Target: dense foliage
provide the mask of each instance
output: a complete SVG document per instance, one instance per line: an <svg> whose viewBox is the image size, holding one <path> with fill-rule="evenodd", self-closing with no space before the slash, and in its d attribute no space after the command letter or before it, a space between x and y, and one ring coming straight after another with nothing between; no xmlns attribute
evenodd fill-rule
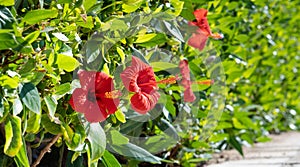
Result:
<svg viewBox="0 0 300 167"><path fill-rule="evenodd" d="M210 158L212 152L233 147L243 154L242 145L268 141L268 134L288 130L297 130L300 125L299 80L300 52L299 38L300 18L300 2L294 1L265 0L229 1L172 0L166 1L142 0L54 0L0 0L0 132L0 166L45 166L51 162L52 166L150 166L154 164L165 166L195 166ZM201 7L208 10L208 22L213 33L222 33L225 37L219 40L209 39L222 37L208 33L205 47L194 48L189 39L197 27L190 25L202 25L192 13ZM89 88L95 86L86 75L99 77L103 82L96 83L96 98L91 97ZM137 88L128 86L132 73L143 81L137 84ZM86 99L87 108L77 103L83 95ZM98 105L103 115L94 116L90 111L97 110Z"/></svg>

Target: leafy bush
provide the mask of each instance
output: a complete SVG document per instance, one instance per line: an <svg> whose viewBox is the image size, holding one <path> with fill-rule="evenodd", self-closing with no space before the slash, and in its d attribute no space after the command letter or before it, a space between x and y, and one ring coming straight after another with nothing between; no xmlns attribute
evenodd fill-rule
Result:
<svg viewBox="0 0 300 167"><path fill-rule="evenodd" d="M268 133L299 129L298 81L299 57L299 15L299 2L265 1L193 1L181 0L159 1L134 1L60 0L54 1L38 0L0 0L0 51L0 95L1 149L0 160L1 166L42 166L51 162L53 166L142 166L153 165L194 166L210 158L210 154L217 149L235 148L242 154L242 145L268 141ZM194 10L204 8L208 10L208 24L192 14ZM222 38L217 32L223 33L224 38L220 40L211 40L207 38ZM210 23L211 31L206 28ZM204 40L199 44L197 39ZM132 83L132 79L139 82Z"/></svg>

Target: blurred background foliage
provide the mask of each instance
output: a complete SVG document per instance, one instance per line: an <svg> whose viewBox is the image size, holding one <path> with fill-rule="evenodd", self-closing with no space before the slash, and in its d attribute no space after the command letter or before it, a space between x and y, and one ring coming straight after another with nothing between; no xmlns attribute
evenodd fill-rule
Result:
<svg viewBox="0 0 300 167"><path fill-rule="evenodd" d="M164 166L194 166L203 164L216 151L233 148L243 154L242 145L251 145L257 142L269 141L268 134L291 130L298 130L300 125L299 114L300 110L299 95L300 47L299 43L300 1L265 0L227 1L208 0L204 1L194 0L171 0L167 1L141 0L54 0L0 0L0 120L1 124L0 157L0 166L29 166L38 161L38 157L43 149L52 141L56 144L40 161L40 166L47 166L51 161L53 166L150 166L154 163ZM173 92L165 95L165 101L160 101L157 108L164 111L152 121L150 117L155 115L155 111L149 113L147 117L140 117L133 112L121 109L117 114L111 115L107 122L95 125L82 124L80 118L68 105L71 92L78 85L78 81L73 80L73 74L79 66L83 65L89 70L101 70L111 75L117 74L127 58L133 54L146 59L154 68L159 79L166 76L165 70L177 74L175 68L181 55L189 60L191 71L196 80L209 79L209 75L201 56L221 57L226 77L226 97L225 108L214 132L204 140L199 140L205 121L204 117L208 114L211 103L210 96L211 88L205 87L195 89L195 93L198 98L197 106L182 103L179 85L166 86L160 85L160 89ZM186 31L178 20L195 20L192 11L199 8L208 9L208 21L213 32L224 33L224 38L218 41L210 40L202 52L186 46L183 38ZM170 125L179 113L195 114L192 119L187 118L176 126ZM124 134L131 136L144 136L147 140L143 142L127 138ZM136 125L136 119L150 119L143 124ZM86 40L98 42L97 48ZM125 17L135 15L132 13L140 13L140 17ZM194 113L182 106L198 110ZM172 129L169 133L164 132L166 128ZM170 64L156 63L162 60ZM118 83L116 88L122 88ZM157 134L161 136L150 138ZM176 25L177 29L169 25ZM163 147L164 151L157 151Z"/></svg>

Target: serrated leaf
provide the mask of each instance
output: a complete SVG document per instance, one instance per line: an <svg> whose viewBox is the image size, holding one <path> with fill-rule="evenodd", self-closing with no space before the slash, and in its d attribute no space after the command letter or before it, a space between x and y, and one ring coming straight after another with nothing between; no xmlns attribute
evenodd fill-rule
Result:
<svg viewBox="0 0 300 167"><path fill-rule="evenodd" d="M4 153L9 156L12 157L13 157L18 153L22 146L22 135L21 122L21 118L20 118L16 116L11 116L5 124L5 139L6 139L4 147Z"/></svg>
<svg viewBox="0 0 300 167"><path fill-rule="evenodd" d="M19 86L19 90L20 94L19 95L22 101L28 109L32 111L37 114L40 114L41 108L41 101L39 95L39 93L36 87L31 83L24 83L26 84L22 84Z"/></svg>
<svg viewBox="0 0 300 167"><path fill-rule="evenodd" d="M80 65L78 61L74 58L73 57L61 54L59 54L57 59L57 63L58 67L68 72L72 72L73 71Z"/></svg>
<svg viewBox="0 0 300 167"><path fill-rule="evenodd" d="M23 21L29 24L34 24L46 19L52 18L56 18L58 14L58 11L55 9L42 9L38 10L33 10L28 12L24 17L22 21Z"/></svg>

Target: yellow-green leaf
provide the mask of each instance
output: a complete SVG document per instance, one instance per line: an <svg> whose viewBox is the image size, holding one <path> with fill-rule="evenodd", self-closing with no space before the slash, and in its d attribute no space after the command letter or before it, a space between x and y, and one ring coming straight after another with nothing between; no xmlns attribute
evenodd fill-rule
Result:
<svg viewBox="0 0 300 167"><path fill-rule="evenodd" d="M4 153L9 156L12 157L13 157L18 153L21 148L22 144L22 137L21 122L21 118L20 118L16 116L10 116L8 120L5 125L5 137L6 139L4 147Z"/></svg>
<svg viewBox="0 0 300 167"><path fill-rule="evenodd" d="M59 54L58 57L57 61L58 67L68 72L74 71L79 65L79 62L74 58L73 57L61 54Z"/></svg>

